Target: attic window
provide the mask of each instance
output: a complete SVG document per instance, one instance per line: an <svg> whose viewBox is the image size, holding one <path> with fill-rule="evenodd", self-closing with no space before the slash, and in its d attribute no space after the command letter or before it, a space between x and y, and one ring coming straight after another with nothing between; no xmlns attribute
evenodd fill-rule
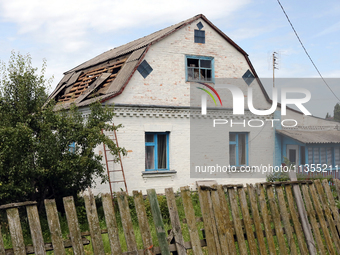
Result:
<svg viewBox="0 0 340 255"><path fill-rule="evenodd" d="M138 67L137 69L139 72L144 78L145 79L153 70L151 66L150 66L146 60L144 60Z"/></svg>
<svg viewBox="0 0 340 255"><path fill-rule="evenodd" d="M198 56L186 56L186 81L191 81L214 82L214 60L212 57Z"/></svg>
<svg viewBox="0 0 340 255"><path fill-rule="evenodd" d="M201 30L196 30L195 28L194 33L194 42L197 43L203 43L204 45L205 41L205 31Z"/></svg>
<svg viewBox="0 0 340 255"><path fill-rule="evenodd" d="M197 25L197 26L200 31L203 27L203 25L200 21Z"/></svg>
<svg viewBox="0 0 340 255"><path fill-rule="evenodd" d="M249 69L248 69L244 75L242 77L243 79L247 84L249 87L250 85L253 81L255 78L253 74L251 73Z"/></svg>

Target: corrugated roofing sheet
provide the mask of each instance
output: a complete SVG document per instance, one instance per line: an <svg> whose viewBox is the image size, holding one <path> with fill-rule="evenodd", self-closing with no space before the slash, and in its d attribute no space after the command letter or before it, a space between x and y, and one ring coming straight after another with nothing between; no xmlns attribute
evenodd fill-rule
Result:
<svg viewBox="0 0 340 255"><path fill-rule="evenodd" d="M293 139L303 143L310 144L314 144L319 143L323 144L328 143L340 143L340 131L334 130L311 131L298 130L276 130L277 133L287 136Z"/></svg>

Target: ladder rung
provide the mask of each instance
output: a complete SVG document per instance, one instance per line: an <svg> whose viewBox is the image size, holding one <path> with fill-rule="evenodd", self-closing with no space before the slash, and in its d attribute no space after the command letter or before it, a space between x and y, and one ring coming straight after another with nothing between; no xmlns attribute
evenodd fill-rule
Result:
<svg viewBox="0 0 340 255"><path fill-rule="evenodd" d="M110 183L125 182L123 181L125 180L120 180L122 181L111 181Z"/></svg>
<svg viewBox="0 0 340 255"><path fill-rule="evenodd" d="M116 172L121 171L123 170L109 170L109 172Z"/></svg>

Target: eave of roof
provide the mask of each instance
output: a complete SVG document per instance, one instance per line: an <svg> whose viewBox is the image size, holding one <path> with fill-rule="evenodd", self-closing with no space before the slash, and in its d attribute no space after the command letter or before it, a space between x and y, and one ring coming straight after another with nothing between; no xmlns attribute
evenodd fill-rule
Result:
<svg viewBox="0 0 340 255"><path fill-rule="evenodd" d="M276 130L276 132L283 135L291 138L299 142L306 144L336 144L340 143L340 131L334 130L311 131L299 130Z"/></svg>

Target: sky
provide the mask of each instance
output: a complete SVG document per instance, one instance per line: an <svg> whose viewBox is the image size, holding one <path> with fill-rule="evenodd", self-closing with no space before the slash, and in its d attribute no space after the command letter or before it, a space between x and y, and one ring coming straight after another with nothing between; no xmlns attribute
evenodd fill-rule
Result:
<svg viewBox="0 0 340 255"><path fill-rule="evenodd" d="M275 72L275 78L316 78L312 85L304 82L303 86L310 90L312 98L306 107L314 116L325 117L327 112L333 114L334 105L339 101L323 82L302 48L279 5L277 0L231 0L225 1L175 0L171 1L155 0L126 0L122 1L110 0L95 1L91 0L60 0L56 1L46 0L0 0L0 61L8 62L11 52L30 53L35 67L42 67L43 59L47 60L46 77L54 76L52 91L63 76L64 72L106 51L201 13L205 16L249 54L250 59L257 73L260 78L271 78L273 74L271 56L274 51L278 53L278 68ZM340 98L340 84L336 78L340 78L340 0L317 1L313 0L280 0L283 6L307 50L324 78L332 78L329 83L336 95ZM271 86L268 82L265 87L271 98Z"/></svg>

